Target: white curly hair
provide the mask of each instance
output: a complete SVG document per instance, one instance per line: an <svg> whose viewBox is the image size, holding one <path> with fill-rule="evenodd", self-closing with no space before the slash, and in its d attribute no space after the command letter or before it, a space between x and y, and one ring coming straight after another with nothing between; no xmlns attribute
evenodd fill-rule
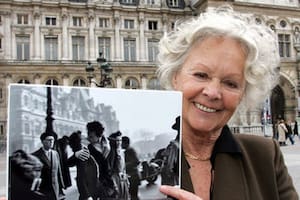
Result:
<svg viewBox="0 0 300 200"><path fill-rule="evenodd" d="M263 101L276 85L279 78L279 65L280 59L278 49L278 43L276 35L270 28L262 24L258 25L250 17L234 11L230 5L224 5L223 6L209 10L203 13L199 17L194 17L185 21L177 22L174 31L164 35L160 41L159 45L158 64L157 74L162 87L168 90L173 90L172 81L174 75L182 66L190 49L197 41L201 41L208 37L219 36L231 37L239 41L245 50L247 57L245 69L246 88L244 97L240 105L247 108L256 106Z"/></svg>

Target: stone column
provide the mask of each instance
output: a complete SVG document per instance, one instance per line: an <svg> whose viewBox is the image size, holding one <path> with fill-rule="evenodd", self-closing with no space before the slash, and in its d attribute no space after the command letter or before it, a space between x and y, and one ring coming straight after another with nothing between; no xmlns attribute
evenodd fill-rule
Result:
<svg viewBox="0 0 300 200"><path fill-rule="evenodd" d="M41 84L41 75L39 74L34 74L33 79L34 77L34 84Z"/></svg>
<svg viewBox="0 0 300 200"><path fill-rule="evenodd" d="M141 78L142 89L147 89L147 77L144 73L143 75L142 73Z"/></svg>
<svg viewBox="0 0 300 200"><path fill-rule="evenodd" d="M13 48L12 47L12 43L10 42L14 42L12 40L11 34L12 36L11 21L12 17L10 12L5 12L4 15L4 23L3 27L4 27L3 31L4 33L3 37L4 37L3 43L4 55L4 59L8 59L6 60L12 59L12 52L11 52Z"/></svg>
<svg viewBox="0 0 300 200"><path fill-rule="evenodd" d="M168 16L165 14L163 14L162 18L163 28L163 32L166 33L168 32Z"/></svg>
<svg viewBox="0 0 300 200"><path fill-rule="evenodd" d="M119 73L116 77L116 88L122 88L122 78L120 74Z"/></svg>
<svg viewBox="0 0 300 200"><path fill-rule="evenodd" d="M36 60L40 60L41 58L41 46L40 23L40 11L38 6L35 6L34 9L33 13L34 23L34 32L33 36L34 52L33 59Z"/></svg>
<svg viewBox="0 0 300 200"><path fill-rule="evenodd" d="M62 58L60 59L64 60L68 60L68 30L67 31L68 23L68 17L67 10L68 9L64 8L63 7L61 16L62 20L62 43L61 41L62 47Z"/></svg>
<svg viewBox="0 0 300 200"><path fill-rule="evenodd" d="M63 82L63 86L68 86L69 84L69 79L69 75L65 73L65 74L62 75ZM71 83L70 83L71 86L73 84Z"/></svg>
<svg viewBox="0 0 300 200"><path fill-rule="evenodd" d="M297 84L296 97L298 104L297 112L297 116L300 117L300 106L299 104L300 100L300 95L299 97L300 91L300 34L298 26L295 30L294 36L293 39L293 44L296 51L296 56L297 68L296 66L297 72L297 80L298 80Z"/></svg>
<svg viewBox="0 0 300 200"><path fill-rule="evenodd" d="M139 13L139 29L140 31L139 36L140 42L139 53L140 61L146 61L146 57L145 44L146 43L145 38L145 27L144 23L145 21L144 17L144 13L140 12L142 13Z"/></svg>
<svg viewBox="0 0 300 200"><path fill-rule="evenodd" d="M90 9L89 9L88 13L89 13L88 19L89 25L89 40L88 38L89 43L88 52L89 52L88 59L91 60L96 60L95 47L96 49L95 44L95 30L94 32L95 28L95 17L94 10Z"/></svg>
<svg viewBox="0 0 300 200"><path fill-rule="evenodd" d="M117 61L121 61L121 46L120 29L120 15L118 11L115 11L114 16L114 21L115 37L115 56L114 54L115 59L113 60Z"/></svg>

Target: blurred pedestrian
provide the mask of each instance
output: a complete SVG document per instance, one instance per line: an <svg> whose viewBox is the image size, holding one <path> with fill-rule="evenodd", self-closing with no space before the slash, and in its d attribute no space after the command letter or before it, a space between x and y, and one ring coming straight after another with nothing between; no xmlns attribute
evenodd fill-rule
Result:
<svg viewBox="0 0 300 200"><path fill-rule="evenodd" d="M292 125L291 124L291 120L287 120L285 124L286 128L287 128L286 137L290 141L292 145L294 145L293 134Z"/></svg>
<svg viewBox="0 0 300 200"><path fill-rule="evenodd" d="M123 136L122 139L122 148L125 149L125 155L126 171L129 177L129 187L130 199L133 200L139 200L138 193L140 182L140 178L138 170L138 167L140 163L139 159L135 150L135 149L130 146L130 138L126 136Z"/></svg>
<svg viewBox="0 0 300 200"><path fill-rule="evenodd" d="M40 187L42 180L40 177L43 165L38 158L30 154L28 154L22 150L16 150L9 158L9 167L10 171L9 186L9 196L11 200L22 200L26 199L35 200L48 200L44 194L40 191Z"/></svg>
<svg viewBox="0 0 300 200"><path fill-rule="evenodd" d="M117 131L113 133L108 137L109 143L110 141L111 150L108 156L109 166L112 173L112 177L117 193L116 199L122 200L126 200L130 199L129 196L129 192L128 188L129 188L128 178L126 172L126 167L125 162L124 151L121 146L122 144L122 133L119 131Z"/></svg>
<svg viewBox="0 0 300 200"><path fill-rule="evenodd" d="M288 131L286 125L285 126L285 121L282 119L281 118L277 126L278 134L278 139L279 145L283 146L286 145L286 136Z"/></svg>

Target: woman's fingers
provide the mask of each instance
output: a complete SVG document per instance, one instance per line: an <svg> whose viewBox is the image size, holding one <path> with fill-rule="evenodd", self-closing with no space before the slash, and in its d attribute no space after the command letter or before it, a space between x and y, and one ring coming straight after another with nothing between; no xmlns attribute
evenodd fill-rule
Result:
<svg viewBox="0 0 300 200"><path fill-rule="evenodd" d="M162 185L160 188L160 192L161 192L169 196L173 197L178 200L202 200L201 198L190 192L184 190L177 187L171 186Z"/></svg>

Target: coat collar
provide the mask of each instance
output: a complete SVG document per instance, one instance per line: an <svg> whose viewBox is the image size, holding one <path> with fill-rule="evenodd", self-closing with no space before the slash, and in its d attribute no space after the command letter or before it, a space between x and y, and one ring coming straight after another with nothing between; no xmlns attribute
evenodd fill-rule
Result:
<svg viewBox="0 0 300 200"><path fill-rule="evenodd" d="M213 176L214 176L215 162L218 154L229 155L237 155L241 157L242 156L242 152L240 147L236 140L234 138L228 126L224 126L221 133L214 146L211 158ZM191 179L188 172L190 167L189 164L185 158L185 156L182 156L181 159L181 187L186 190L192 192L194 192L192 184ZM180 151L182 151L181 155L184 155L183 150Z"/></svg>
<svg viewBox="0 0 300 200"><path fill-rule="evenodd" d="M214 168L215 159L217 155L217 154L221 153L234 154L242 155L242 153L241 149L239 145L234 138L228 126L226 126L228 125L224 126L221 133L219 137L216 141L215 146L214 146L211 158L212 167Z"/></svg>
<svg viewBox="0 0 300 200"><path fill-rule="evenodd" d="M210 161L211 159L212 167L214 168L215 159L217 155L221 153L232 154L242 155L242 152L240 147L236 140L234 138L228 126L224 126L221 133L219 137L216 141L215 145L213 149L212 155ZM183 155L182 158L183 156L182 162L185 162L182 164L187 164L188 168L190 168L190 167Z"/></svg>

